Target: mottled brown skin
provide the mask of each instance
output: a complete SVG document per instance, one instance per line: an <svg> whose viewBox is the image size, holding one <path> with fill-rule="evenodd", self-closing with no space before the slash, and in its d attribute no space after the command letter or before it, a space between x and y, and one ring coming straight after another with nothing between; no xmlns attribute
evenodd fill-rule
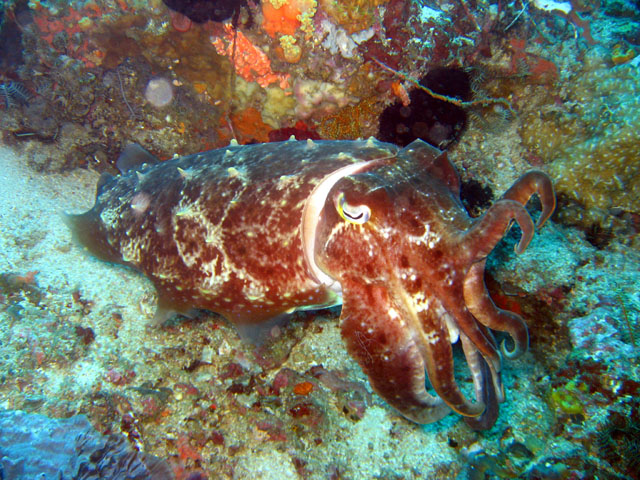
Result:
<svg viewBox="0 0 640 480"><path fill-rule="evenodd" d="M262 145L238 146L188 156L142 168L102 182L93 208L84 214L71 217L70 223L77 238L95 255L106 260L131 266L141 271L151 279L158 291L159 307L156 320L159 324L174 312L187 313L194 308L208 309L223 315L235 323L258 323L295 308L336 304L335 296L310 276L304 262L300 232L305 202L320 181L339 168L360 162L393 157L398 147L378 142L325 142L313 143L289 141Z"/></svg>
<svg viewBox="0 0 640 480"><path fill-rule="evenodd" d="M483 278L485 258L515 220L524 232L516 250L522 252L533 235L534 225L523 206L533 194L539 194L543 209L538 225L544 223L555 207L555 198L549 177L539 171L526 174L477 221L470 218L460 203L458 176L444 154L418 140L404 149L372 140L350 142L288 142L246 146L206 152L139 169L100 183L95 206L85 214L69 217L75 236L99 258L136 267L151 279L159 292L159 322L172 312L203 308L218 312L237 324L263 321L284 312L339 304L342 296L341 332L351 355L359 362L377 392L408 419L421 423L437 421L452 409L464 416L473 428L489 428L496 420L498 402L504 399L500 377L500 354L489 329L508 332L514 341L511 351L502 346L507 357L515 357L527 350L527 329L520 316L496 308L486 291ZM454 378L451 342L459 337L474 380L476 402L471 402L462 394ZM427 394L425 371L437 397Z"/></svg>
<svg viewBox="0 0 640 480"><path fill-rule="evenodd" d="M438 399L429 395L424 388L424 370L437 394L454 411L471 418L470 426L487 429L495 421L497 402L504 398L500 378L500 357L489 328L509 332L514 342L513 350L502 349L512 359L527 350L528 338L526 326L518 315L496 308L486 291L483 276L486 257L515 220L524 232L516 251L523 252L535 231L533 222L523 206L534 193L539 194L544 208L538 225L546 221L555 207L555 198L549 177L539 171L526 174L478 220L470 219L460 202L458 178L447 158L425 144L412 144L399 154L396 163L370 172L344 178L332 188L321 216L316 259L318 265L342 285L343 299L341 327L349 352L360 364L378 393L407 417L419 423L433 422L448 412ZM454 377L450 330L458 329L475 381L477 402L471 403L461 394ZM341 217L334 206L341 193L348 205L367 205L371 211L369 220L362 224L350 224ZM493 405L486 405L488 397L494 399Z"/></svg>

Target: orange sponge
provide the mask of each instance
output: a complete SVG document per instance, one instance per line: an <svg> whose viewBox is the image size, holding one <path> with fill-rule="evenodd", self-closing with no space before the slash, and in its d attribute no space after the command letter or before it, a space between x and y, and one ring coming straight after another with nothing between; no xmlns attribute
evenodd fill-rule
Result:
<svg viewBox="0 0 640 480"><path fill-rule="evenodd" d="M262 2L263 28L270 36L275 38L276 34L289 35L293 35L301 24L299 17L302 12L301 6L299 1L293 0L287 1L277 8L271 1L267 0Z"/></svg>

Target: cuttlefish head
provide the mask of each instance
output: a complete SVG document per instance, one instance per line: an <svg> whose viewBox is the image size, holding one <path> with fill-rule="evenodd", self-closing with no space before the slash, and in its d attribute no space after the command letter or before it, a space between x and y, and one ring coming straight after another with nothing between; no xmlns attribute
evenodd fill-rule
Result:
<svg viewBox="0 0 640 480"><path fill-rule="evenodd" d="M533 222L523 206L531 195L545 189L547 205L543 214L547 219L553 209L548 203L553 192L544 173L532 172L536 179L522 177L512 188L510 197L498 200L481 219L473 220L468 216L459 199L458 177L452 165L439 151L421 142L414 142L399 153L396 161L372 170L343 177L329 189L315 229L314 260L317 268L341 288L343 306L340 321L342 335L351 356L359 363L376 392L407 418L419 423L438 421L451 410L463 415L473 429L490 428L497 418L498 404L504 397L500 376L500 353L489 328L511 334L510 346L503 342L503 353L511 358L524 353L528 344L527 328L521 318L494 305L485 289L483 277L485 258L515 219L524 233L516 251L523 251L533 234ZM474 401L469 400L455 379L452 344L460 340L473 380Z"/></svg>

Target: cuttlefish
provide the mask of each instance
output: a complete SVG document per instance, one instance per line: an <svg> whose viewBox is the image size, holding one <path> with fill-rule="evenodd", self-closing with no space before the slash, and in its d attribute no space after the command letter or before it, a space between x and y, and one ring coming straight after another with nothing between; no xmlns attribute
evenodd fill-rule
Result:
<svg viewBox="0 0 640 480"><path fill-rule="evenodd" d="M143 158L132 162L123 156L118 177L102 176L94 207L84 214L67 217L75 237L96 257L136 268L152 281L158 292L157 323L176 313L186 313L197 308L217 312L236 325L257 324L287 312L342 305L339 323L346 348L367 375L373 390L405 417L417 423L435 422L454 409L476 430L493 426L504 394L500 376L501 356L516 358L528 349L528 329L520 315L497 308L484 287L485 259L515 221L522 232L515 252L524 252L536 229L524 205L536 193L543 208L536 226L542 226L555 209L555 194L547 174L532 170L518 179L510 189L479 218L470 218L460 201L460 179L445 153L419 140L403 148L371 139L360 141L293 141L229 147L159 162L138 147L128 147L130 156ZM474 393L465 396L455 378L453 344L459 341L471 372ZM491 331L507 332L499 349Z"/></svg>

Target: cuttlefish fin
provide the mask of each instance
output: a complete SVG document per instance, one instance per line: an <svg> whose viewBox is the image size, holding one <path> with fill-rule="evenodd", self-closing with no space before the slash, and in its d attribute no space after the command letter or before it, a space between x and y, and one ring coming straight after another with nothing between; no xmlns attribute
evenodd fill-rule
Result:
<svg viewBox="0 0 640 480"><path fill-rule="evenodd" d="M159 163L158 158L153 155L137 143L130 143L125 146L116 162L116 166L121 173L125 173L131 170L137 170L141 168L145 165L151 165Z"/></svg>
<svg viewBox="0 0 640 480"><path fill-rule="evenodd" d="M62 216L64 221L71 231L73 240L87 249L94 256L104 261L123 264L122 254L108 242L106 231L98 213L93 209L79 215L65 214Z"/></svg>
<svg viewBox="0 0 640 480"><path fill-rule="evenodd" d="M451 190L454 194L459 196L460 190L460 180L456 169L448 158L446 151L442 151L419 139L404 147L399 154L404 156L414 162L418 163L419 167L422 171L439 180Z"/></svg>

